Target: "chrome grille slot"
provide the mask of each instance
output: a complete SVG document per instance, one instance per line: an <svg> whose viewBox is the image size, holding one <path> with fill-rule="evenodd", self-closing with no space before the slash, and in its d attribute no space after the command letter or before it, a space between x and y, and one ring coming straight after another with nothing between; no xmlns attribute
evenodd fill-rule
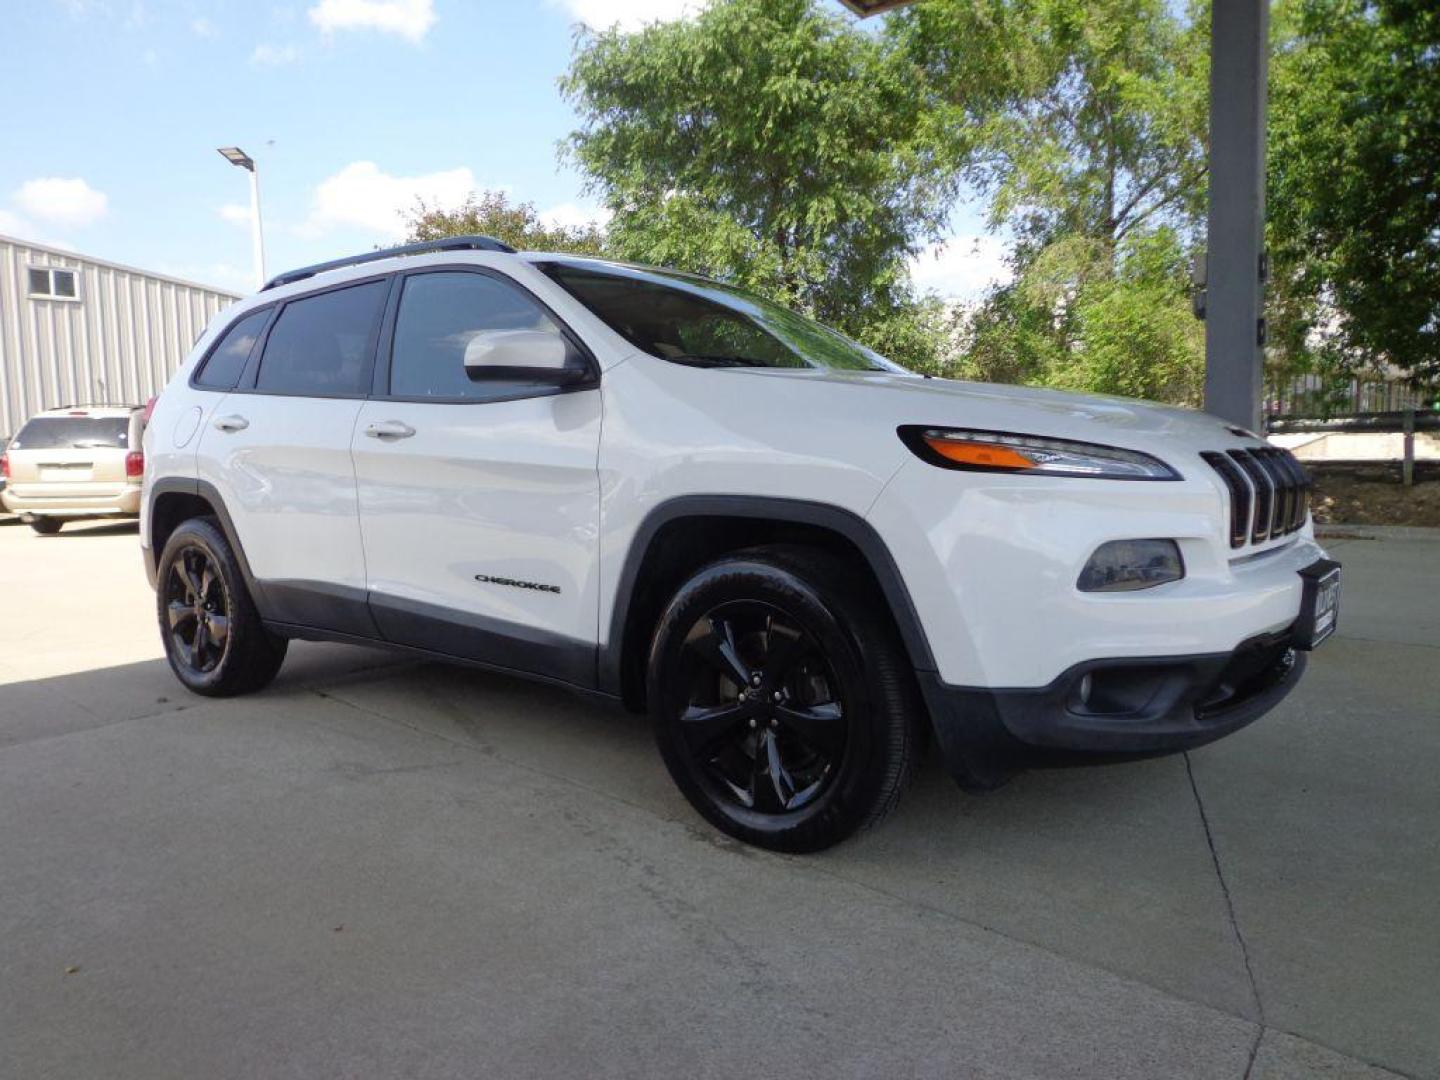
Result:
<svg viewBox="0 0 1440 1080"><path fill-rule="evenodd" d="M1302 528L1308 518L1313 484L1306 470L1290 452L1279 448L1266 447L1218 452L1201 452L1201 456L1221 478L1230 496L1230 543L1235 549L1247 543L1258 544L1290 534Z"/></svg>
<svg viewBox="0 0 1440 1080"><path fill-rule="evenodd" d="M1287 471L1277 461L1280 452L1272 449L1261 449L1252 452L1275 488L1275 495L1269 531L1272 539L1283 535L1287 532L1295 493L1294 483Z"/></svg>
<svg viewBox="0 0 1440 1080"><path fill-rule="evenodd" d="M1273 511L1275 489L1268 475L1251 452L1243 450L1233 450L1228 453L1243 470L1253 489L1255 507L1250 533L1251 543L1261 543L1269 538L1269 526Z"/></svg>
<svg viewBox="0 0 1440 1080"><path fill-rule="evenodd" d="M1225 454L1214 452L1202 452L1201 457L1218 473L1230 494L1230 545L1236 548L1244 546L1248 535L1251 510L1251 488L1239 468Z"/></svg>

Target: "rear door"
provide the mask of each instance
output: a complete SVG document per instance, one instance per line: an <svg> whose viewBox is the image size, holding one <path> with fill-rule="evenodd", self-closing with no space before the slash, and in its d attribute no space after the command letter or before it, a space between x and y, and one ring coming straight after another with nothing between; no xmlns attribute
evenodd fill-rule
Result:
<svg viewBox="0 0 1440 1080"><path fill-rule="evenodd" d="M199 477L218 488L261 594L261 608L268 618L287 623L355 634L374 634L365 600L365 567L358 526L355 475L350 456L350 436L372 377L375 346L390 280L378 278L307 294L285 302L250 356L237 386L210 413L199 451Z"/></svg>
<svg viewBox="0 0 1440 1080"><path fill-rule="evenodd" d="M584 350L553 313L508 277L476 267L408 272L391 300L372 399L361 408L352 443L372 611L382 633L390 640L579 684L593 684L597 616L600 396L595 386L561 391L538 382L471 382L463 363L468 344L482 334L523 329L562 336L572 349Z"/></svg>

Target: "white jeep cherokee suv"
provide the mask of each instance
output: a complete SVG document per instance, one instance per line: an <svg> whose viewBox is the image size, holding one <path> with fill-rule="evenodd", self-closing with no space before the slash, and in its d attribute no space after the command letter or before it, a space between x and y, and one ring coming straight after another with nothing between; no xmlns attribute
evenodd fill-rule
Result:
<svg viewBox="0 0 1440 1080"><path fill-rule="evenodd" d="M216 696L255 690L273 679L291 637L381 644L563 684L649 710L666 766L695 808L722 830L763 847L818 850L879 819L895 804L928 731L957 781L983 790L1027 764L1151 755L1198 746L1251 722L1286 696L1336 617L1338 568L1313 541L1307 476L1290 455L1206 414L1119 400L917 377L826 328L726 285L683 274L561 255L518 253L487 237L463 237L360 256L285 274L214 322L157 403L148 431L141 538L170 665L187 688Z"/></svg>

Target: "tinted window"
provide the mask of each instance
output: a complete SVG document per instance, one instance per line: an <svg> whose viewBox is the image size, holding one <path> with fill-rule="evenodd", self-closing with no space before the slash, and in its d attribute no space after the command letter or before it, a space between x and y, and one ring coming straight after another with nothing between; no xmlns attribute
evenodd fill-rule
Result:
<svg viewBox="0 0 1440 1080"><path fill-rule="evenodd" d="M474 382L468 377L464 362L467 347L473 339L494 331L533 330L563 336L559 327L534 300L518 289L485 274L444 272L415 275L406 279L397 317L392 355L391 393L397 396L488 399L513 396L534 389L536 384L492 381Z"/></svg>
<svg viewBox="0 0 1440 1080"><path fill-rule="evenodd" d="M50 280L48 270L31 268L27 273L29 294L42 296L50 294Z"/></svg>
<svg viewBox="0 0 1440 1080"><path fill-rule="evenodd" d="M229 390L235 386L254 345L270 314L269 308L245 316L231 327L210 354L196 380L198 386Z"/></svg>
<svg viewBox="0 0 1440 1080"><path fill-rule="evenodd" d="M14 450L27 449L35 450L67 448L126 448L128 444L129 418L46 417L33 419L24 425L9 447Z"/></svg>
<svg viewBox="0 0 1440 1080"><path fill-rule="evenodd" d="M388 287L388 282L378 281L295 300L285 306L269 335L261 361L257 385L260 390L295 395L338 396L364 393L368 376L368 348Z"/></svg>
<svg viewBox="0 0 1440 1080"><path fill-rule="evenodd" d="M76 289L75 276L73 272L56 270L51 273L53 294L61 297L72 298L76 297Z"/></svg>
<svg viewBox="0 0 1440 1080"><path fill-rule="evenodd" d="M905 370L835 331L755 295L706 279L651 269L591 263L554 262L539 267L634 346L657 356L688 365L717 367L820 368L901 372Z"/></svg>

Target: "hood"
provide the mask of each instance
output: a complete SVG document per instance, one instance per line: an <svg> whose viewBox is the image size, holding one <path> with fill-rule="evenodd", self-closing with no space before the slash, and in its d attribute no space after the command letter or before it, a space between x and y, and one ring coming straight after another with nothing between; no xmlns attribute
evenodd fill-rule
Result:
<svg viewBox="0 0 1440 1080"><path fill-rule="evenodd" d="M894 423L943 425L1075 439L1152 451L1167 444L1187 452L1255 444L1257 438L1208 413L1125 398L1026 387L981 383L881 372L790 369L732 369L731 373L766 379L804 380L839 390L844 387L871 400L855 402L856 415L876 416L878 412Z"/></svg>

